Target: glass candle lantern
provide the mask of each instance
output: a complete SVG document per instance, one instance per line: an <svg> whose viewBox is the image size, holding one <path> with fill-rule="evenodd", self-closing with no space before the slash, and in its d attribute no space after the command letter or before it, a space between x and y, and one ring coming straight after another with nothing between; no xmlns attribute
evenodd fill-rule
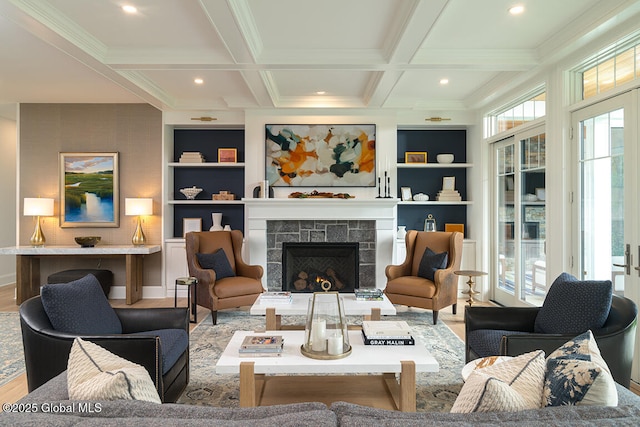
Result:
<svg viewBox="0 0 640 427"><path fill-rule="evenodd" d="M437 228L436 221L432 214L428 214L427 218L425 219L424 226L424 231L433 232L437 231Z"/></svg>
<svg viewBox="0 0 640 427"><path fill-rule="evenodd" d="M316 292L310 297L305 328L305 338L304 343L301 347L301 353L305 356L316 359L339 359L347 356L352 352L348 336L348 327L345 318L343 302L338 292L328 292L332 284L326 280L322 282L323 292Z"/></svg>

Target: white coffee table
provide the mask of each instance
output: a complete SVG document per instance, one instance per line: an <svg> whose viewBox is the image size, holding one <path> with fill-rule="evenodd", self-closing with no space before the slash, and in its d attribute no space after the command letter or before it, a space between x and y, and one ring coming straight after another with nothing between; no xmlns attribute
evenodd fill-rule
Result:
<svg viewBox="0 0 640 427"><path fill-rule="evenodd" d="M286 315L307 315L308 303L313 293L292 293L292 302L287 304L278 303L278 304L261 302L259 297L250 309L250 315L259 315L266 316L266 330L281 330L281 316ZM383 301L357 301L354 293L342 293L339 295L343 298L345 315L364 316L366 320L380 320L380 315L396 315L396 310L394 306L383 293Z"/></svg>
<svg viewBox="0 0 640 427"><path fill-rule="evenodd" d="M216 364L215 371L219 374L240 374L240 407L257 406L268 394L265 390L266 381L290 379L290 375L300 375L306 390L310 395L309 400L322 401L321 393L333 393L343 385L347 388L356 375L373 374L364 377L386 382L387 394L392 394L396 409L403 411L416 411L416 372L438 372L439 364L419 340L412 346L365 346L360 331L351 330L349 336L352 352L349 356L335 360L319 360L306 357L301 354L300 348L304 339L304 331L280 331L285 343L283 355L279 357L239 357L238 350L245 336L261 334L251 331L236 331ZM324 381L332 381L339 386L329 388L321 386ZM341 396L335 396L339 399L346 399ZM399 373L399 382L395 377ZM288 377L276 377L283 374ZM366 390L358 389L364 393Z"/></svg>

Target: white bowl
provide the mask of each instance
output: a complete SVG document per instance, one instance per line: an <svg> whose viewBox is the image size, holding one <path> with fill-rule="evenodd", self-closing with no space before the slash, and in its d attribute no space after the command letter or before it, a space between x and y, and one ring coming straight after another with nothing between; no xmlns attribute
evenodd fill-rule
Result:
<svg viewBox="0 0 640 427"><path fill-rule="evenodd" d="M454 160L454 155L452 154L438 154L436 157L438 163L449 164L447 163L452 163Z"/></svg>

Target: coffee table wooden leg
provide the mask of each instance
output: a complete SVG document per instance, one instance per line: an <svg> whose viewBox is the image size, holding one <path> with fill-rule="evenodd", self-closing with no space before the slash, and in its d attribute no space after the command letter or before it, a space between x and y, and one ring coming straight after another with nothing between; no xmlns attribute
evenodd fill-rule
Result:
<svg viewBox="0 0 640 427"><path fill-rule="evenodd" d="M400 405L399 410L405 412L416 412L416 370L414 361L401 361L400 386Z"/></svg>
<svg viewBox="0 0 640 427"><path fill-rule="evenodd" d="M268 307L266 310L266 330L281 330L281 316L275 314L276 309L272 307Z"/></svg>
<svg viewBox="0 0 640 427"><path fill-rule="evenodd" d="M253 407L257 406L254 370L254 362L240 362L240 384L239 388L240 400L240 407Z"/></svg>

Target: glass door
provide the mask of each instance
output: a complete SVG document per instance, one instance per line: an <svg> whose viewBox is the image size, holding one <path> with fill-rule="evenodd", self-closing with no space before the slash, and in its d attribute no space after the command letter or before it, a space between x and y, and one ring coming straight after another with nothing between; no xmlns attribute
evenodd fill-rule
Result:
<svg viewBox="0 0 640 427"><path fill-rule="evenodd" d="M625 144L629 130L625 124L628 113L629 94L620 96L574 113L577 132L576 148L578 165L578 213L579 223L577 233L579 237L578 264L577 272L583 279L611 279L614 285L614 292L624 296L626 283L631 267L632 249L634 241L632 231L632 222L624 219L634 217L634 204L627 201L635 199L630 189L635 188L633 168L625 165L625 158L632 159L635 154L635 144Z"/></svg>
<svg viewBox="0 0 640 427"><path fill-rule="evenodd" d="M574 129L574 157L577 162L575 193L577 197L574 218L579 218L572 231L576 245L573 250L574 274L581 279L611 280L615 294L628 297L638 303L638 287L640 280L640 243L638 227L640 208L637 191L640 181L636 166L638 161L637 136L638 110L633 108L634 103L638 108L637 91L632 91L575 112L572 117ZM637 362L632 372L632 380L639 381ZM638 354L638 340L636 340L636 354Z"/></svg>
<svg viewBox="0 0 640 427"><path fill-rule="evenodd" d="M495 300L506 305L541 304L546 294L546 269L545 248L546 226L546 200L545 187L546 137L542 125L495 144L494 150L496 167L495 182L497 209L494 225L497 252L494 254L497 283L494 292Z"/></svg>

